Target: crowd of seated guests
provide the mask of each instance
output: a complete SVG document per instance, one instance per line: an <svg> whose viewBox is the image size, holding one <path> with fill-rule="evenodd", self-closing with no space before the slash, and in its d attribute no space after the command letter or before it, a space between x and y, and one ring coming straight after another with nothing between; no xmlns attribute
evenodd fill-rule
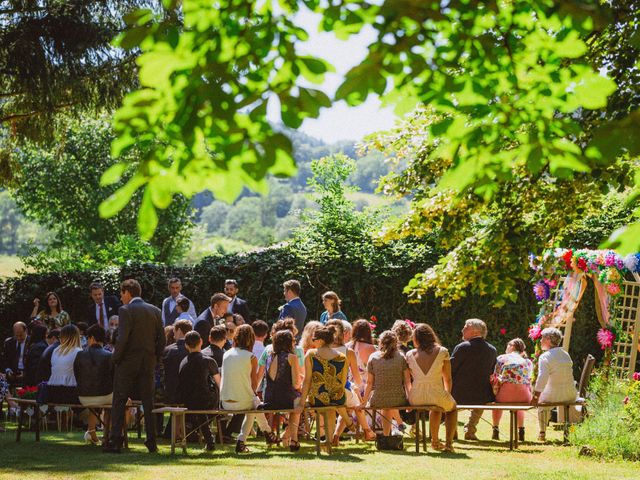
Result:
<svg viewBox="0 0 640 480"><path fill-rule="evenodd" d="M214 293L208 307L196 318L193 302L181 294L182 283L177 278L168 281L169 295L161 304L165 346L157 368L156 389L163 391L162 402L167 405L183 405L192 410L224 409L228 412L254 410L295 410L285 415L284 443L292 451L297 451L304 407L337 407L328 412L323 434L337 446L344 430L353 431L358 423L367 441L375 439L376 421L364 412L373 409L378 410L382 436L404 427L399 409L413 405L436 405L444 410L445 442L438 440L442 413L430 412L430 436L434 450L453 451L458 404L482 405L491 402L568 402L576 399L571 357L560 347L562 335L556 328L543 329L538 381L531 386L532 363L527 356L522 339L511 339L504 354L497 357L496 349L486 341L487 327L480 319L467 320L462 331L463 341L449 354L430 325L399 320L374 340L370 323L362 318L350 323L341 309L341 300L335 292L326 292L321 296L325 309L319 321L306 321L306 309L299 298L300 284L292 279L284 284L286 304L280 311L296 312L296 318L282 316L271 325L250 315L247 302L239 298L237 281L227 280L226 291L234 294ZM112 357L120 329L117 298L105 296L103 287L95 282L90 286L92 302L86 322L72 323L55 292L47 292L44 310L35 300L31 323L15 322L12 336L5 341L1 359L0 398L8 394L9 386L40 385L48 402L99 407L113 403L115 366ZM269 445L281 443L276 433L283 417L258 413L231 414L223 422L223 442L234 442L236 453L248 453L247 440L256 423ZM86 417L85 442L98 445L97 424L110 422L108 408L101 414L94 407ZM214 450L215 444L206 414L191 419L204 437L206 450ZM465 440L476 440L476 427L484 411L473 410L465 427ZM540 439L544 441L549 409L539 409ZM499 439L500 412L493 411L493 438ZM168 437L172 432L160 414L154 423ZM524 440L523 412L518 413L519 439Z"/></svg>

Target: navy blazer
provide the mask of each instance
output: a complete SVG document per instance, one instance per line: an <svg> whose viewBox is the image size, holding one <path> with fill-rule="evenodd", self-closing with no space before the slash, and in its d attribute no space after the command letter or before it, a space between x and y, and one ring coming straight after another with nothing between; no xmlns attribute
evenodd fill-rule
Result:
<svg viewBox="0 0 640 480"><path fill-rule="evenodd" d="M252 322L248 306L247 301L240 298L236 296L233 302L232 307L232 313L241 315L246 323L251 324Z"/></svg>
<svg viewBox="0 0 640 480"><path fill-rule="evenodd" d="M496 362L497 354L495 347L479 336L468 341L464 341L456 346L451 355L452 377L453 384L452 389L452 394L457 403L461 405L478 404L483 404L495 401L495 397L490 382L490 377L494 370Z"/></svg>
<svg viewBox="0 0 640 480"><path fill-rule="evenodd" d="M289 302L284 305L279 315L279 319L289 318L290 317L295 319L296 327L298 331L298 337L300 336L304 328L307 316L307 310L305 306L299 297L293 299Z"/></svg>

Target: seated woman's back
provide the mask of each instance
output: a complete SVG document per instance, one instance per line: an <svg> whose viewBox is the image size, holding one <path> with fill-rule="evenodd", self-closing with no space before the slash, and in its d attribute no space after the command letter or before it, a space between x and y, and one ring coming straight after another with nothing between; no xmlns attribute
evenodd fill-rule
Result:
<svg viewBox="0 0 640 480"><path fill-rule="evenodd" d="M88 347L84 350L77 353L74 363L74 372L78 388L78 394L81 396L98 396L109 395L113 390L113 374L112 353L104 349L102 345L97 344Z"/></svg>
<svg viewBox="0 0 640 480"><path fill-rule="evenodd" d="M51 375L47 384L52 385L75 386L77 385L74 372L74 362L77 354L83 350L79 346L68 351L63 351L60 346L53 351L51 362Z"/></svg>
<svg viewBox="0 0 640 480"><path fill-rule="evenodd" d="M250 400L255 396L251 383L251 376L252 370L251 359L254 357L252 352L238 347L234 347L225 352L224 356L221 383L221 399L224 401L234 401L238 402Z"/></svg>
<svg viewBox="0 0 640 480"><path fill-rule="evenodd" d="M442 382L442 372L445 356L447 350L437 344L429 351L417 349L409 351L406 357L410 369L412 374L413 382L428 381Z"/></svg>

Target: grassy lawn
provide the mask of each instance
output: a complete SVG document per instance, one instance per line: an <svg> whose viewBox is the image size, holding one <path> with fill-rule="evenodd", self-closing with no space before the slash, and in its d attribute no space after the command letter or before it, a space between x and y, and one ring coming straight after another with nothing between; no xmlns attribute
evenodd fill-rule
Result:
<svg viewBox="0 0 640 480"><path fill-rule="evenodd" d="M178 453L172 457L166 444L161 446L159 454L149 455L139 439L130 442L131 450L120 455L104 455L99 448L82 444L81 433L64 434L50 431L44 434L41 443L35 444L33 433L27 432L19 445L15 443L13 430L0 434L0 479L129 479L166 479L237 478L263 480L268 478L289 479L305 478L324 479L348 478L353 479L407 478L420 479L567 479L571 480L622 479L640 479L640 465L627 462L603 462L579 456L576 447L559 446L560 432L550 430L548 434L556 442L548 445L528 441L516 452L509 452L506 442L457 442L455 455L432 452L415 454L410 440L405 443L405 451L400 453L378 453L372 445L365 446L347 442L330 457L325 454L320 458L316 458L313 444L305 443L297 455L275 448L269 449L256 441L248 443L253 453L241 456L234 455L231 445L210 453L201 453L198 448L190 448L188 457ZM534 439L535 419L530 413L527 417L527 435ZM482 439L490 438L490 426L483 421L478 435ZM509 429L506 417L502 426L504 440ZM490 419L487 411L484 418Z"/></svg>

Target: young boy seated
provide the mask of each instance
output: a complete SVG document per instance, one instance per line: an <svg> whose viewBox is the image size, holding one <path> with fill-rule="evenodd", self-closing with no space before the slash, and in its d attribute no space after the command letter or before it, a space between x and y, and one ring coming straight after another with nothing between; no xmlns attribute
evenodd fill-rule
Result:
<svg viewBox="0 0 640 480"><path fill-rule="evenodd" d="M209 346L202 350L203 354L212 358L216 361L219 369L221 369L223 365L224 347L227 341L227 334L226 327L222 325L218 325L211 328L209 335Z"/></svg>
<svg viewBox="0 0 640 480"><path fill-rule="evenodd" d="M189 354L181 361L178 377L178 393L179 401L191 410L210 410L219 408L219 398L220 376L217 364L213 358L203 355L201 351L202 340L198 332L192 331L185 336L185 344ZM205 415L194 415L195 424L200 426L200 430L206 442L206 450L211 451L215 449L215 441L209 426L209 417Z"/></svg>

